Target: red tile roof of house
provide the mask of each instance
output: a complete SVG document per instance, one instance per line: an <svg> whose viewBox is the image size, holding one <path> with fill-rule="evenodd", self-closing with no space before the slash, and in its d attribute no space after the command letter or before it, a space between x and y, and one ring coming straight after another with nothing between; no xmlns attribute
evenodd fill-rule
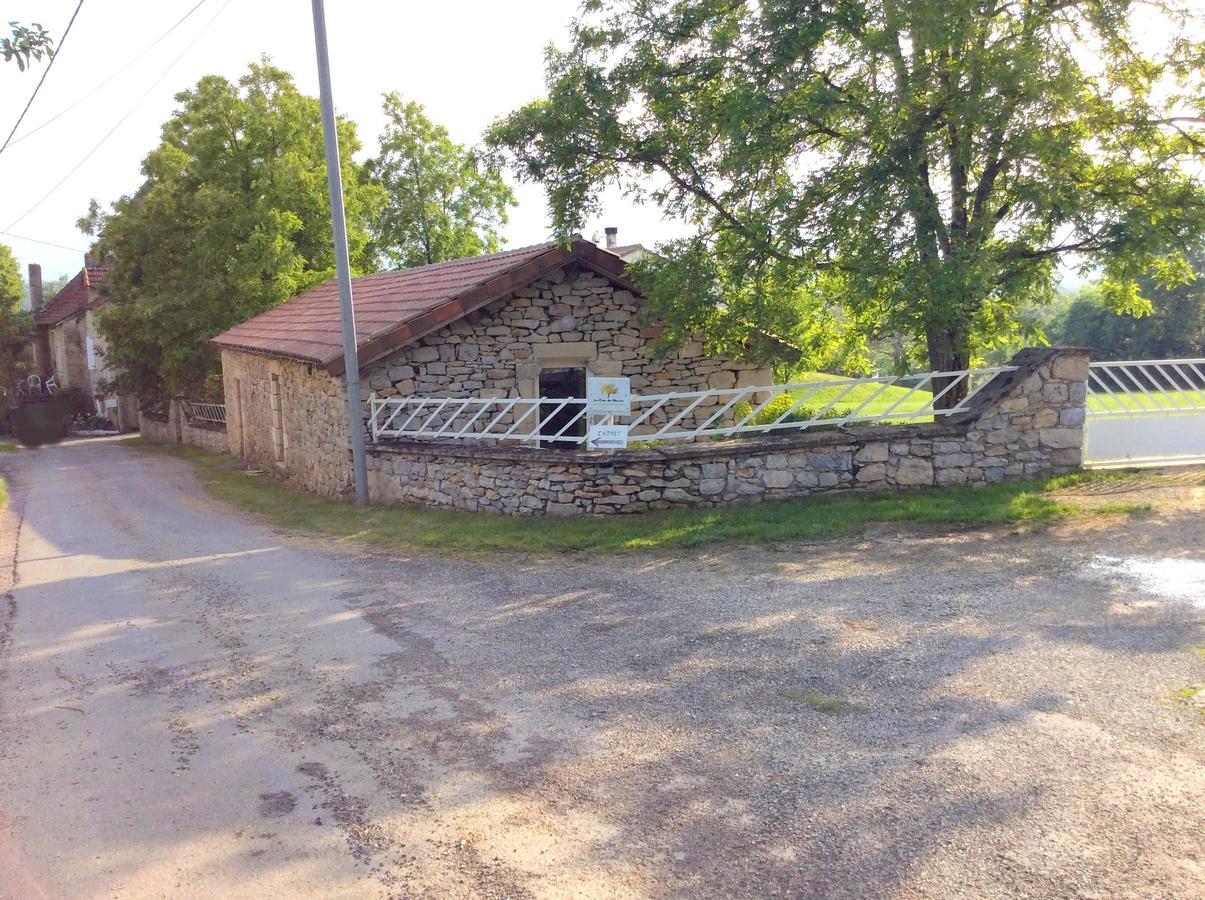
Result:
<svg viewBox="0 0 1205 900"><path fill-rule="evenodd" d="M104 304L106 298L100 294L100 290L112 269L111 265L85 267L63 287L49 304L34 312L34 319L37 324L51 326L56 325L87 309L94 309Z"/></svg>
<svg viewBox="0 0 1205 900"><path fill-rule="evenodd" d="M398 271L353 278L353 300L360 365L365 365L573 261L607 277L626 288L635 290L623 277L624 261L590 242L576 238L568 245L551 242L489 255L449 261ZM336 282L332 279L213 338L211 343L220 349L240 350L316 363L335 375L343 371L340 307Z"/></svg>

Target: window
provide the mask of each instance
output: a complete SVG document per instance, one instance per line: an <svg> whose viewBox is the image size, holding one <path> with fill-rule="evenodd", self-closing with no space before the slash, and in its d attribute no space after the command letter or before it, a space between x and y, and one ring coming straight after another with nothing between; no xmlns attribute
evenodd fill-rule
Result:
<svg viewBox="0 0 1205 900"><path fill-rule="evenodd" d="M90 335L86 335L86 352L87 366L89 370L95 370L96 364L94 341L93 337Z"/></svg>
<svg viewBox="0 0 1205 900"><path fill-rule="evenodd" d="M284 428L280 376L276 374L271 374L270 381L271 434L275 462L283 463L285 458Z"/></svg>
<svg viewBox="0 0 1205 900"><path fill-rule="evenodd" d="M551 368L541 370L538 384L540 397L548 398L585 398L586 373L584 368ZM558 411L556 403L543 403L539 412L542 422L541 435L580 436L585 434L585 419L581 405L566 405ZM577 445L561 440L541 441L541 446L568 449L572 449Z"/></svg>

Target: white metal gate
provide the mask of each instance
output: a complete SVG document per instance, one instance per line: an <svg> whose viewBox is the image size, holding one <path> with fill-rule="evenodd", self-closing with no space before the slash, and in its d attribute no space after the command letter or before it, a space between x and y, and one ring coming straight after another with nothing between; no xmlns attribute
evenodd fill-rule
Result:
<svg viewBox="0 0 1205 900"><path fill-rule="evenodd" d="M1143 360L1091 363L1088 384L1085 463L1092 466L1155 465L1205 462L1205 358L1189 359Z"/></svg>

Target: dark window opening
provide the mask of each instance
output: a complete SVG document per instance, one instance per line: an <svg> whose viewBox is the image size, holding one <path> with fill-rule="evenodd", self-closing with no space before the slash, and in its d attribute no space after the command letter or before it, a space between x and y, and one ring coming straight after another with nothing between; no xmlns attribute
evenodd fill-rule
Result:
<svg viewBox="0 0 1205 900"><path fill-rule="evenodd" d="M586 375L584 368L558 368L541 370L539 377L539 392L541 397L550 399L585 397ZM558 403L541 403L540 415L542 423L540 430L541 435L580 436L585 435L585 417L582 413L582 404L567 404L557 412ZM575 444L561 440L540 441L542 447L576 448ZM566 427L565 426L576 417L576 421Z"/></svg>

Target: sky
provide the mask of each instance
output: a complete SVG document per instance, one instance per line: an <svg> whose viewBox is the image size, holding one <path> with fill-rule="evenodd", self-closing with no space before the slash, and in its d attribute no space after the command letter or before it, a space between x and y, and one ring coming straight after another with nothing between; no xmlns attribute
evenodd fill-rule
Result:
<svg viewBox="0 0 1205 900"><path fill-rule="evenodd" d="M158 142L160 126L175 108L174 95L209 73L236 79L263 53L292 74L303 92L318 95L310 0L207 0L185 22L126 71L35 134L25 134L73 105L150 46L198 0L85 0L71 32L12 144L0 157L0 230L0 241L12 247L20 263L41 262L45 279L78 271L90 240L74 227L93 197L105 204L138 188L141 160ZM327 0L326 9L336 110L356 121L365 156L372 152L383 123L380 94L393 90L424 105L430 118L447 127L455 141L473 145L494 119L543 94L543 52L548 43L568 44L568 25L577 10L577 0L442 0L422 3ZM656 207L636 205L617 192L606 195L603 217L588 222L583 234L601 238L603 226L618 226L620 242L652 244L684 233L680 224L664 220ZM512 248L548 239L548 211L540 186L516 185L518 201L504 235ZM40 22L58 40L78 0L0 0L0 21ZM9 132L34 88L45 62L23 73L12 63L0 65L0 140ZM65 175L66 182L42 199Z"/></svg>

